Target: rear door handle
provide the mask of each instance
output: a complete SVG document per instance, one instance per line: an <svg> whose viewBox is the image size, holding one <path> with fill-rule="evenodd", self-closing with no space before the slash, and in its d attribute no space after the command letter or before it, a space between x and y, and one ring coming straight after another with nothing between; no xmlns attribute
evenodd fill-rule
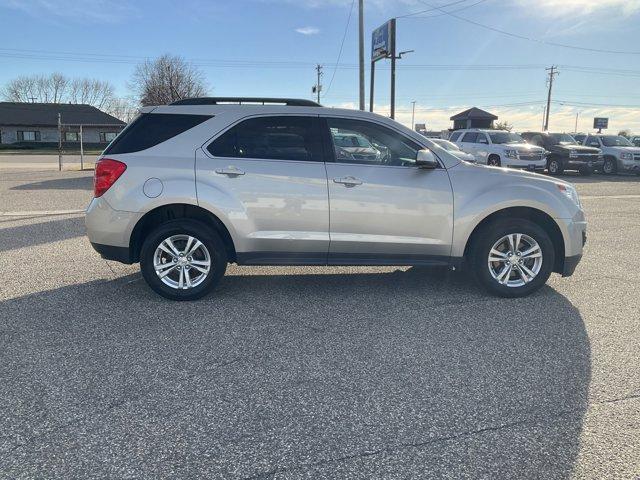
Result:
<svg viewBox="0 0 640 480"><path fill-rule="evenodd" d="M216 168L215 173L232 177L240 176L245 174L245 172L240 170L233 166L228 166L230 167L217 169Z"/></svg>
<svg viewBox="0 0 640 480"><path fill-rule="evenodd" d="M338 177L333 179L333 182L338 184L342 184L348 187L352 187L360 185L364 182L363 181L359 179L352 176L348 176L346 177Z"/></svg>

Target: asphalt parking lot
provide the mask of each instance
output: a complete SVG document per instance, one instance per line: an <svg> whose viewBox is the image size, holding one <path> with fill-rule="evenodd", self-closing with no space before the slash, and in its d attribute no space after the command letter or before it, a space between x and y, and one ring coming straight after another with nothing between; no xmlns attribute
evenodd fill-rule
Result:
<svg viewBox="0 0 640 480"><path fill-rule="evenodd" d="M640 466L640 177L563 177L576 182L590 223L585 257L572 278L551 277L549 284L530 298L510 300L487 297L464 274L415 268L264 268L231 266L215 294L194 303L174 303L156 296L145 285L136 267L103 261L85 239L82 210L91 198L91 173L6 169L0 171L0 420L0 478L10 478L552 478L639 478Z"/></svg>

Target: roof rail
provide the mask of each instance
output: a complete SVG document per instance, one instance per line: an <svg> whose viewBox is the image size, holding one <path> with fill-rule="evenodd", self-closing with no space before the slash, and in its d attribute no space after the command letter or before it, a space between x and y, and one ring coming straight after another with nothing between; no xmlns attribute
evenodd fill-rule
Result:
<svg viewBox="0 0 640 480"><path fill-rule="evenodd" d="M301 106L320 107L320 104L310 100L286 98L272 98L250 97L198 97L194 98L181 99L171 103L170 105L207 105L230 104L243 104L247 103L254 104L283 104L289 106Z"/></svg>

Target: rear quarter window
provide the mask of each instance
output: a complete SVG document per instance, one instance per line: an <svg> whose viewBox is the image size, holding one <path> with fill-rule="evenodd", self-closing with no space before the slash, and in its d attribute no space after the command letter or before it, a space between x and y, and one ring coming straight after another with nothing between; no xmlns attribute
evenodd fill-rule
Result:
<svg viewBox="0 0 640 480"><path fill-rule="evenodd" d="M107 148L103 154L121 154L141 151L150 148L182 133L211 118L213 116L205 115L171 114L161 114L148 113L142 114L127 127Z"/></svg>

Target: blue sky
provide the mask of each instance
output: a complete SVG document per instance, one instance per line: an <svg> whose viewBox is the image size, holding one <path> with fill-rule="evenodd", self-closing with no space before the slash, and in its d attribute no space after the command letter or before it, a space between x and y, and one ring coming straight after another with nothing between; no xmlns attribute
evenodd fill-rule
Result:
<svg viewBox="0 0 640 480"><path fill-rule="evenodd" d="M640 0L461 0L452 5L453 0L365 0L366 52L369 56L371 30L389 19L440 6L430 12L398 19L398 49L415 51L397 63L397 119L409 125L412 99L416 101L416 122L426 122L431 129L448 128L450 115L474 105L490 110L519 129L540 128L546 92L545 66L560 65L554 88L554 103L552 107L551 129L573 131L576 112L579 116L579 131L589 131L593 116L609 116L611 131L627 128L640 132ZM311 87L315 82L315 63L324 64L324 104L350 107L357 106L357 7L353 10L338 68L334 69L353 0L126 1L106 0L0 0L0 85L18 75L59 71L70 76L86 76L111 81L120 96L129 94L127 84L138 61L165 53L179 54L202 68L212 94L223 96L284 96L312 98ZM388 62L376 64L376 112L387 113L389 101ZM633 54L607 53L554 46L549 43L599 50L637 52ZM533 39L525 40L483 27L478 24Z"/></svg>

